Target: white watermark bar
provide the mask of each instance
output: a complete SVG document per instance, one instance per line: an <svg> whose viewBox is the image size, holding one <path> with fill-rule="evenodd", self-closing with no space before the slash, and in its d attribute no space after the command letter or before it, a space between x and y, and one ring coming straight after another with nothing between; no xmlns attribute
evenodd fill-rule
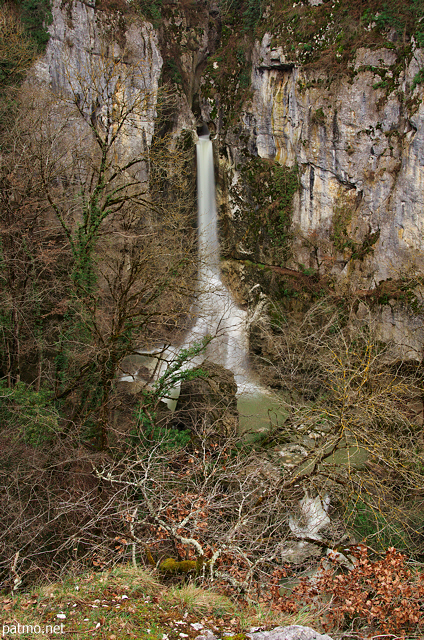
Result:
<svg viewBox="0 0 424 640"><path fill-rule="evenodd" d="M23 625L19 624L6 624L2 626L2 637L25 634L64 634L64 623L53 625L31 625L27 624Z"/></svg>

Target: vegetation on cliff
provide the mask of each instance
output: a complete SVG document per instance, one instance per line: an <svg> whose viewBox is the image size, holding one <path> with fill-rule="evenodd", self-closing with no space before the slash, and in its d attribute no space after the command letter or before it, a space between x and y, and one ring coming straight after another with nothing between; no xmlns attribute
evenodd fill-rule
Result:
<svg viewBox="0 0 424 640"><path fill-rule="evenodd" d="M161 402L176 383L205 375L204 369L186 370L187 361L200 354L209 340L178 353L154 382L146 366L135 400L118 378L135 373L130 360L154 349L158 363L167 359L166 343L179 341L190 324L196 267L193 226L192 137L172 138L159 120L154 132L144 125L153 111L169 114L176 106L165 94L138 90L137 70L106 48L89 68L67 65L67 90L50 96L34 82L20 93L18 84L36 52L16 14L2 3L0 19L10 26L12 48L2 32L0 81L9 124L0 130L0 375L0 467L2 530L0 537L0 583L13 595L2 600L7 612L32 611L34 621L72 620L81 638L102 632L140 634L148 619L157 636L179 637L160 607L143 605L184 603L187 616L218 614L233 633L244 631L243 623L232 620L236 606L223 596L210 596L201 607L198 586L171 592L139 569L145 565L169 582L189 576L200 585L214 585L246 607L256 603L258 624L271 625L287 611L298 612L298 597L314 616L323 611L328 628L375 633L422 633L422 585L416 563L408 568L405 553L416 562L423 559L423 520L422 363L404 363L393 345L382 343L364 301L324 297L318 275L304 268L297 280L315 279L311 308L270 303L270 313L252 328L254 359L263 381L280 392L281 416L269 415L269 431L257 434L238 434L234 383L222 398L188 404L174 416ZM285 27L293 21L295 47L311 36L307 20L321 19L330 2L314 7L281 3L272 10L255 0L241 2L221 2L220 47L208 61L210 97L226 90L232 102L215 101L211 113L232 129L240 105L249 95L250 44L282 12ZM292 204L299 187L298 167L283 167L246 152L240 183L232 192L246 227L246 240L271 255L272 278L288 274L283 264L289 255ZM420 4L412 2L403 6L359 4L349 16L339 4L331 4L341 25L358 15L358 42L368 43L368 35L402 48L400 34L421 39ZM371 250L377 237L370 235L365 245L355 241L348 230L350 210L341 209L333 227L335 249L360 256ZM71 578L66 593L17 595L41 578L57 579L89 570L83 579ZM343 59L351 32L320 43L320 55ZM324 559L316 583L298 581L298 572L317 570L318 560L332 548L334 563ZM167 74L187 90L189 84L177 59L168 58ZM158 23L169 9L158 3L136 5ZM313 65L316 51L304 48L300 58ZM318 127L326 115L317 108L314 121ZM123 9L103 1L98 10ZM130 560L134 569L111 569ZM204 384L195 398L206 395ZM358 321L358 307L367 321Z"/></svg>
<svg viewBox="0 0 424 640"><path fill-rule="evenodd" d="M359 47L382 48L386 47L397 52L401 65L404 58L411 55L414 44L419 47L424 46L424 10L419 0L410 0L401 3L390 0L358 0L347 7L345 3L336 0L320 3L313 6L307 2L292 3L285 0L276 0L263 26L273 34L275 44L281 44L288 55L300 62L308 64L318 64L321 69L331 74L345 69Z"/></svg>
<svg viewBox="0 0 424 640"><path fill-rule="evenodd" d="M29 40L38 53L43 52L49 39L48 26L52 23L51 4L50 0L1 0L2 19L7 15L13 15L14 19L20 23L21 35L21 46L24 46L26 40ZM3 28L2 36L9 39L10 35ZM13 41L9 40L10 45Z"/></svg>
<svg viewBox="0 0 424 640"><path fill-rule="evenodd" d="M238 235L245 250L253 255L259 255L268 263L283 266L289 257L291 249L291 230L293 203L294 194L299 190L298 166L288 168L268 160L257 157L253 157L240 167L240 176L238 181L230 190L230 196L232 200L234 209ZM235 248L231 248L233 255Z"/></svg>

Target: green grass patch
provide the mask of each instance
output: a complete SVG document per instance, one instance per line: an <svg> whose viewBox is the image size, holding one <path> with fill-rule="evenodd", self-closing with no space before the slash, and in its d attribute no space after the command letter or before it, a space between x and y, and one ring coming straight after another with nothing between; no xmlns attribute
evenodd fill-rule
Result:
<svg viewBox="0 0 424 640"><path fill-rule="evenodd" d="M288 624L296 623L296 617L275 613L267 609L236 604L226 596L191 583L169 586L159 582L155 572L123 565L110 570L99 572L90 571L78 576L67 575L61 584L48 584L27 593L0 596L1 623L9 627L9 632L18 623L30 632L18 634L24 639L39 640L49 637L43 631L49 627L62 626L62 632L80 640L96 639L121 640L129 638L140 640L162 640L165 634L170 640L179 640L183 637L193 640L202 631L192 625L200 622L204 628L212 629L220 637L224 632L238 638L254 624L276 626L284 620Z"/></svg>

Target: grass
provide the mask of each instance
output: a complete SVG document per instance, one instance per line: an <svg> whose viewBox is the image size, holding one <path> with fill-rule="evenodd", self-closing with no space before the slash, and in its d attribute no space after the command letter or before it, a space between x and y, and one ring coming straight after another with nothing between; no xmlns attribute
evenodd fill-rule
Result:
<svg viewBox="0 0 424 640"><path fill-rule="evenodd" d="M184 609L193 614L198 616L210 613L214 616L220 617L236 613L236 608L232 601L227 597L212 591L207 591L192 584L175 587L172 587L164 597L164 602L171 606Z"/></svg>
<svg viewBox="0 0 424 640"><path fill-rule="evenodd" d="M11 638L18 634L17 624L21 627L20 638L35 640L58 637L63 633L79 640L97 639L122 640L133 638L139 640L169 640L194 639L201 631L191 625L198 623L218 634L238 635L253 626L274 627L279 625L300 624L314 625L314 619L306 613L290 616L259 607L245 607L234 602L224 595L190 584L166 586L158 581L154 572L120 565L112 570L100 572L89 572L79 576L70 576L61 584L49 584L27 593L0 596L0 622L3 627L3 638ZM57 632L52 634L51 629L56 626Z"/></svg>
<svg viewBox="0 0 424 640"><path fill-rule="evenodd" d="M311 627L316 629L318 627L317 623L317 619L319 616L316 612L312 614L308 607L305 607L295 614L289 614L273 610L257 605L254 612L250 612L249 619L249 626L258 627L262 628L267 627L298 625Z"/></svg>

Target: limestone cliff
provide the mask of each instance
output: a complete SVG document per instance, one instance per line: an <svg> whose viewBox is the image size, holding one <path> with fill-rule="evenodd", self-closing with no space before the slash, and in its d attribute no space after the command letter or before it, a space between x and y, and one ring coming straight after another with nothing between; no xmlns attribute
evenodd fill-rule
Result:
<svg viewBox="0 0 424 640"><path fill-rule="evenodd" d="M226 3L203 2L195 8L172 2L164 3L162 23L154 27L140 16L94 9L87 3L54 1L48 49L36 69L39 78L57 92L66 88L71 68L82 74L105 52L139 68L137 91L156 93L161 79L172 83L177 105L170 117L170 126L178 133L183 129L193 130L203 120L216 135L220 181L221 227L224 254L228 258L266 264L275 269L287 270L326 279L338 293L349 291L365 296L377 291L376 299L380 304L382 336L406 343L409 356L420 357L424 334L419 316L422 298L421 285L424 269L424 85L416 80L424 66L424 51L412 40L402 64L389 42L384 48L358 47L346 66L345 72L333 76L316 64L311 68L304 65L300 53L287 54L287 48L275 45L273 32L265 32L258 41L234 40L235 29L225 31L220 14ZM155 131L155 108L146 112L145 130L148 141ZM236 279L243 276L243 266L236 268ZM283 194L290 191L290 202ZM395 284L381 288L387 281Z"/></svg>
<svg viewBox="0 0 424 640"><path fill-rule="evenodd" d="M241 117L242 126L251 146L261 158L271 159L285 166L298 165L301 184L299 195L294 201L293 220L294 239L292 264L300 263L318 270L328 269L340 279L348 280L358 288L371 288L381 281L412 269L422 270L424 266L423 224L424 196L424 120L423 87L418 85L411 91L412 80L424 63L424 52L417 49L398 80L405 93L395 92L386 95L385 89L377 87L379 77L376 70L391 69L395 62L395 54L388 49L374 51L359 49L353 64L354 77L342 77L328 84L322 73L305 71L299 66L287 63L280 52L271 48L271 34L265 34L261 43L256 43L253 56L252 79L253 94Z"/></svg>
<svg viewBox="0 0 424 640"><path fill-rule="evenodd" d="M218 132L221 170L221 207L227 239L227 257L270 266L274 274L289 270L327 282L339 296L347 293L374 300L381 339L402 343L402 354L415 359L421 359L424 336L422 317L424 258L423 230L424 218L424 88L417 80L424 65L424 51L413 44L404 60L389 46L380 49L358 48L346 66L345 73L335 76L315 65L306 67L293 55L287 55L287 48L273 46L273 34L265 33L261 41L255 41L251 57L251 94L244 102L238 122L227 128L223 122L219 95L211 99L211 79L206 76L203 118L213 120ZM266 201L277 203L279 187L275 164L298 172L300 187L292 196L290 226L287 221L287 212L280 208L280 217L272 212ZM252 269L236 264L228 268L252 284ZM255 156L264 159L262 166L254 160ZM286 179L284 188L290 187L290 180ZM290 295L290 286L283 293Z"/></svg>
<svg viewBox="0 0 424 640"><path fill-rule="evenodd" d="M103 60L110 59L114 64L113 75L114 79L120 76L128 85L127 90L131 93L142 92L149 96L142 125L148 144L154 133L156 110L156 99L161 71L163 62L158 45L158 36L151 24L141 19L135 19L125 22L121 13L96 11L91 4L79 1L63 3L59 0L52 2L52 23L49 27L50 36L45 55L37 63L35 69L36 78L55 94L71 90L72 94L77 94L79 87L93 83L93 78L101 88L108 83L108 79L105 75L106 66ZM141 140L127 132L126 144L136 152ZM103 105L96 105L100 111ZM126 72L128 68L132 69L131 73ZM120 91L115 86L113 91Z"/></svg>

